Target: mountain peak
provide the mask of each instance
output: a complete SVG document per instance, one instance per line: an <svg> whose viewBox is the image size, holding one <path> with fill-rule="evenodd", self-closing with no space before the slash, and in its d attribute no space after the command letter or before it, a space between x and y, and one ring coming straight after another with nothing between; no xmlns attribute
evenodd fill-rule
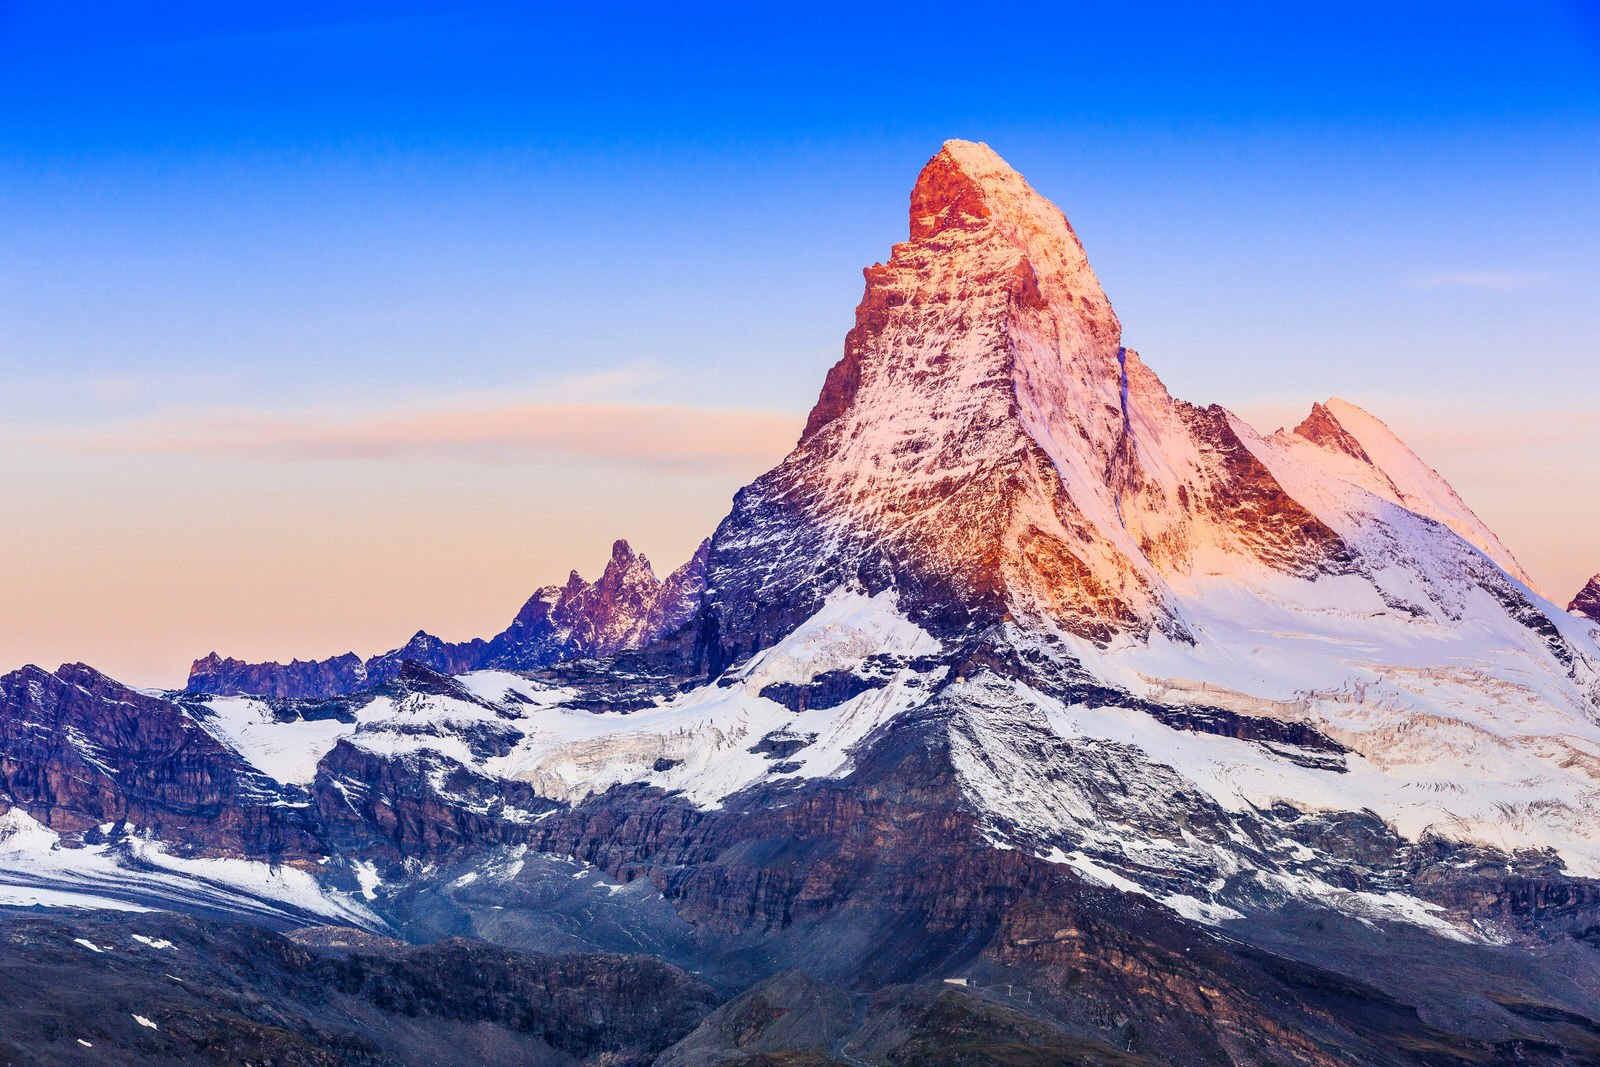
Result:
<svg viewBox="0 0 1600 1067"><path fill-rule="evenodd" d="M1327 406L1321 403L1314 403L1309 414L1293 431L1297 435L1325 449L1341 452L1369 465L1373 462L1358 440L1348 432ZM1332 406L1344 403L1335 399L1328 401Z"/></svg>
<svg viewBox="0 0 1600 1067"><path fill-rule="evenodd" d="M1572 613L1584 616L1600 623L1600 574L1595 574L1568 605L1567 610Z"/></svg>
<svg viewBox="0 0 1600 1067"><path fill-rule="evenodd" d="M923 167L911 194L909 247L950 255L951 273L969 277L996 267L995 257L1014 259L1018 251L1022 254L1015 290L1036 305L1048 298L1071 305L1097 322L1098 340L1115 344L1121 329L1070 222L1056 205L1033 189L1022 175L985 144L952 139ZM890 265L904 260L900 245ZM986 245L990 254L979 254Z"/></svg>
<svg viewBox="0 0 1600 1067"><path fill-rule="evenodd" d="M826 565L845 551L860 554L846 565L856 577L892 572L896 584L922 586L920 611L983 620L1036 616L1096 642L1158 626L1180 632L1161 573L1193 571L1212 548L1265 558L1269 565L1305 574L1341 551L1335 536L1285 495L1242 446L1220 411L1201 412L1173 400L1151 370L1122 344L1121 326L1066 215L985 145L956 141L945 144L923 169L911 194L910 238L865 272L866 288L841 360L830 370L796 451L779 467L742 493L712 552L711 587L726 620L746 633L761 633L788 592L780 588L738 589L745 576L727 574L723 544L772 546L771 515L782 514L794 533L782 553Z"/></svg>
<svg viewBox="0 0 1600 1067"><path fill-rule="evenodd" d="M1009 356L986 375L979 358L1002 353L1003 338L1029 332L1048 335L1048 347L1065 355L1048 373L1053 377L1097 380L1115 399L1121 326L1094 273L1082 245L1064 214L985 144L950 140L924 166L911 193L909 239L895 246L888 261L865 269L866 288L841 360L830 371L800 440L805 442L855 404L862 391L877 382L888 387L884 399L897 409L908 389L930 399L943 386L965 396L978 378L993 386L1010 375ZM901 336L921 334L944 350L927 359L899 346Z"/></svg>
<svg viewBox="0 0 1600 1067"><path fill-rule="evenodd" d="M1022 191L1031 192L1023 178L986 144L951 139L924 167L914 187L911 198L910 236L914 241L928 238L950 229L970 230L980 227L993 213L991 193L1003 191L1015 200Z"/></svg>

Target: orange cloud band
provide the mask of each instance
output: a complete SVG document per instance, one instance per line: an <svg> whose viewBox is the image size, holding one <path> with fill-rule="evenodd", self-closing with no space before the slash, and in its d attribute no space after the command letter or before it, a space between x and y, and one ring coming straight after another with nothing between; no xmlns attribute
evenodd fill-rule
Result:
<svg viewBox="0 0 1600 1067"><path fill-rule="evenodd" d="M215 413L192 419L168 417L52 435L49 443L78 450L237 456L267 461L386 460L461 460L510 462L535 456L572 455L672 471L699 471L773 463L792 447L803 420L794 413L765 410L701 408L685 405L561 402L458 407L430 410L351 415L326 413L266 414L258 412Z"/></svg>

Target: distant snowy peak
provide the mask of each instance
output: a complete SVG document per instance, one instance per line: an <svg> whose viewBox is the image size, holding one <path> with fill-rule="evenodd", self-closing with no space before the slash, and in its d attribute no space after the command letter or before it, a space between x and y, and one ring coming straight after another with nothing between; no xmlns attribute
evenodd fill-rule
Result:
<svg viewBox="0 0 1600 1067"><path fill-rule="evenodd" d="M1288 435L1282 431L1273 436L1282 443L1309 442L1324 454L1321 465L1326 472L1425 517L1444 524L1489 557L1508 574L1535 591L1534 582L1495 534L1476 516L1444 478L1415 454L1387 425L1354 404L1333 397L1325 404L1314 404L1308 417Z"/></svg>
<svg viewBox="0 0 1600 1067"><path fill-rule="evenodd" d="M1374 466L1371 459L1359 442L1332 414L1328 408L1320 403L1314 403L1310 413L1293 431L1297 435L1325 450L1342 453L1361 463Z"/></svg>
<svg viewBox="0 0 1600 1067"><path fill-rule="evenodd" d="M1567 610L1600 623L1600 573L1589 580L1568 605Z"/></svg>

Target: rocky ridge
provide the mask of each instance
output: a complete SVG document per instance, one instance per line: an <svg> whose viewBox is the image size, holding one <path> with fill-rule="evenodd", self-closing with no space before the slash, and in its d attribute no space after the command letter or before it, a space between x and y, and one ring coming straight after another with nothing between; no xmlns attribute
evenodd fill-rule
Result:
<svg viewBox="0 0 1600 1067"><path fill-rule="evenodd" d="M1595 575L1578 593L1568 605L1567 610L1595 621L1600 621L1600 575Z"/></svg>
<svg viewBox="0 0 1600 1067"><path fill-rule="evenodd" d="M540 588L526 601L506 630L492 638L450 643L420 630L401 647L363 661L352 652L324 660L252 663L212 653L194 662L186 687L190 692L220 695L247 695L286 699L328 698L347 694L395 679L407 660L450 675L485 669L532 670L563 659L608 656L644 645L685 625L693 618L704 583L706 544L664 580L657 579L648 559L634 552L626 540L617 540L601 577L589 583L574 570L565 585Z"/></svg>

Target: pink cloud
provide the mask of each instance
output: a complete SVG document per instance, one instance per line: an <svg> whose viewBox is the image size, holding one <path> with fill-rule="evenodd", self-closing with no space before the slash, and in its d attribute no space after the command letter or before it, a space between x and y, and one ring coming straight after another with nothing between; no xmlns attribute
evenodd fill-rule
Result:
<svg viewBox="0 0 1600 1067"><path fill-rule="evenodd" d="M670 471L749 470L776 462L793 446L804 420L792 412L628 403L558 402L469 405L367 414L220 412L187 419L172 416L51 436L51 443L79 450L232 456L279 462L429 460L512 462L548 456L585 457Z"/></svg>

